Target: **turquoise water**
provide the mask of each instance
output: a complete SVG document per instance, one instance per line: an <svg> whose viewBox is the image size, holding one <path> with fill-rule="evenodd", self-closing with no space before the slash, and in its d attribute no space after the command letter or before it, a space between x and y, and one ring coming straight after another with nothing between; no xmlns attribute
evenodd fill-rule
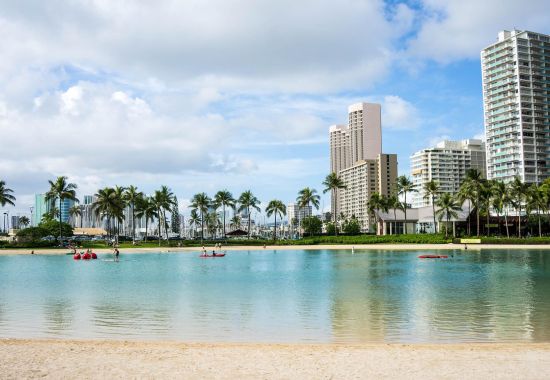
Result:
<svg viewBox="0 0 550 380"><path fill-rule="evenodd" d="M348 251L243 251L229 252L225 258L201 259L197 253L122 254L119 264L108 260L112 255L100 255L98 261L76 262L69 256L0 256L0 337L133 339L226 342L326 342L349 343L385 342L550 342L550 251L440 251L454 256L446 260L421 260L416 257L427 251L358 251L353 255Z"/></svg>

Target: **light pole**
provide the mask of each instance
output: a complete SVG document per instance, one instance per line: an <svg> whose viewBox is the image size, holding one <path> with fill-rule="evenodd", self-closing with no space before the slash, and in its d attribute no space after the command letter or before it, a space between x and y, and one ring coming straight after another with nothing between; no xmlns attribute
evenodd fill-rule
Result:
<svg viewBox="0 0 550 380"><path fill-rule="evenodd" d="M3 215L3 232L6 233L7 233L6 225L6 221L8 218L8 212L4 212Z"/></svg>

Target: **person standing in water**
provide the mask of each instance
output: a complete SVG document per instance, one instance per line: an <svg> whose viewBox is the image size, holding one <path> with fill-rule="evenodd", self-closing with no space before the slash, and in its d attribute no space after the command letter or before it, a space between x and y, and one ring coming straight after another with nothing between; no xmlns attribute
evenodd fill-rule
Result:
<svg viewBox="0 0 550 380"><path fill-rule="evenodd" d="M115 261L118 262L119 260L119 252L118 248L116 248L114 249L115 257Z"/></svg>

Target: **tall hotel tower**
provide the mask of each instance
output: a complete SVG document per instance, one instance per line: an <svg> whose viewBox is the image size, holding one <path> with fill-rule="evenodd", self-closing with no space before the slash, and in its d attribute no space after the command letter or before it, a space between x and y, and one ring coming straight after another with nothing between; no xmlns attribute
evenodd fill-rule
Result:
<svg viewBox="0 0 550 380"><path fill-rule="evenodd" d="M331 213L338 215L343 212L347 218L355 215L362 223L364 230L368 229L371 223L367 205L369 198L375 192L388 196L394 189L397 176L397 156L393 154L382 154L381 115L381 108L380 104L358 103L348 107L348 125L334 125L329 128L330 144L330 159L331 171L339 175L347 189L339 190L337 196L337 201L333 198L331 202Z"/></svg>
<svg viewBox="0 0 550 380"><path fill-rule="evenodd" d="M487 178L509 182L518 175L526 183L538 183L549 177L550 161L550 36L526 31L500 31L497 42L482 50L481 54L486 144L487 156Z"/></svg>

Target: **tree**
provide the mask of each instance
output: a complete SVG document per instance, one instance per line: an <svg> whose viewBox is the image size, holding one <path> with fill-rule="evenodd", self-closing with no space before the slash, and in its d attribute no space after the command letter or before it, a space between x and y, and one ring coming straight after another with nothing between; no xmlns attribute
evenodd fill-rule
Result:
<svg viewBox="0 0 550 380"><path fill-rule="evenodd" d="M27 227L30 223L30 219L26 216L21 216L19 219L19 224L25 227Z"/></svg>
<svg viewBox="0 0 550 380"><path fill-rule="evenodd" d="M507 218L508 214L507 210L511 203L511 199L506 186L503 182L498 181L494 181L492 185L492 189L491 194L492 194L491 201L491 207L496 211L499 226L500 228L500 215L504 211L506 232L508 239L509 237L508 219Z"/></svg>
<svg viewBox="0 0 550 380"><path fill-rule="evenodd" d="M486 215L486 220L487 232L486 230L487 238L490 234L490 212L492 193L493 185L493 181L484 181L481 183L479 200L480 202L480 207Z"/></svg>
<svg viewBox="0 0 550 380"><path fill-rule="evenodd" d="M396 195L392 195L386 198L386 205L388 208L388 212L390 208L393 210L394 218L393 231L392 229L393 234L397 234L396 226L397 224L396 210L401 208L401 203Z"/></svg>
<svg viewBox="0 0 550 380"><path fill-rule="evenodd" d="M113 225L113 221L122 219L123 215L123 211L125 204L119 191L116 191L115 188L107 187L99 190L95 195L96 199L92 205L92 209L94 210L94 214L101 219L107 219L107 227L110 237L114 231L112 229Z"/></svg>
<svg viewBox="0 0 550 380"><path fill-rule="evenodd" d="M361 225L358 219L353 215L352 216L352 217L344 223L343 228L344 233L348 235L357 235L359 234L361 229Z"/></svg>
<svg viewBox="0 0 550 380"><path fill-rule="evenodd" d="M54 236L58 233L59 229L60 224L61 225L62 231L62 236L72 236L73 234L73 229L70 225L70 224L63 222L60 223L54 220L48 220L50 221L45 221L40 223L38 226L45 230L47 232L46 236L50 235Z"/></svg>
<svg viewBox="0 0 550 380"><path fill-rule="evenodd" d="M76 225L76 218L77 216L81 216L82 214L81 208L77 205L75 205L69 208L69 218L71 222L75 225Z"/></svg>
<svg viewBox="0 0 550 380"><path fill-rule="evenodd" d="M435 206L436 198L438 195L440 191L440 187L438 183L434 180L430 180L430 181L424 184L424 199L429 200L431 201L432 207L434 227L434 233L437 233L436 213Z"/></svg>
<svg viewBox="0 0 550 380"><path fill-rule="evenodd" d="M204 191L203 193L199 193L194 195L191 201L190 207L195 210L196 210L200 213L201 227L201 245L204 238L204 225L205 215L208 211L211 204L211 200Z"/></svg>
<svg viewBox="0 0 550 380"><path fill-rule="evenodd" d="M303 227L305 233L311 236L320 235L322 232L322 221L318 218L313 216L309 216L302 219L302 229Z"/></svg>
<svg viewBox="0 0 550 380"><path fill-rule="evenodd" d="M278 200L271 200L268 204L265 210L269 218L272 215L274 215L274 223L275 223L274 227L274 231L273 240L276 241L277 235L277 215L279 215L282 219L282 216L286 215L286 207L282 201Z"/></svg>
<svg viewBox="0 0 550 380"><path fill-rule="evenodd" d="M228 190L221 190L216 193L214 197L214 204L216 208L222 207L223 215L223 236L226 237L226 207L230 207L235 210L235 200L232 195Z"/></svg>
<svg viewBox="0 0 550 380"><path fill-rule="evenodd" d="M54 181L49 180L50 190L46 194L46 200L55 203L56 200L59 199L59 241L61 244L63 235L62 230L62 226L61 213L62 203L64 199L72 200L77 202L76 193L77 185L73 183L67 183L67 176L60 176Z"/></svg>
<svg viewBox="0 0 550 380"><path fill-rule="evenodd" d="M206 221L207 231L209 232L210 236L211 237L215 237L216 233L216 232L220 226L221 222L216 212L208 212L206 216Z"/></svg>
<svg viewBox="0 0 550 380"><path fill-rule="evenodd" d="M193 229L193 238L197 237L196 236L196 227L201 224L201 218L197 212L197 209L192 209L190 214L189 223L191 227L191 224L194 228Z"/></svg>
<svg viewBox="0 0 550 380"><path fill-rule="evenodd" d="M135 186L132 185L125 189L124 195L124 199L126 203L130 208L131 210L132 226L131 225L132 231L132 239L135 240L135 220L136 216L135 214L136 208L136 204L140 202L144 196L144 194L137 190L139 189Z"/></svg>
<svg viewBox="0 0 550 380"><path fill-rule="evenodd" d="M477 235L475 236L480 236L480 203L482 195L482 188L484 180L481 173L478 169L473 168L466 171L466 177L465 181L466 185L470 187L469 191L474 201L474 206L476 210L477 230Z"/></svg>
<svg viewBox="0 0 550 380"><path fill-rule="evenodd" d="M174 196L172 205L171 216L171 229L172 233L179 235L180 235L180 226L181 222L177 197Z"/></svg>
<svg viewBox="0 0 550 380"><path fill-rule="evenodd" d="M161 241L161 230L164 226L165 236L168 240L168 233L166 219L166 211L170 211L174 201L174 195L168 187L163 185L160 190L155 191L152 199L157 209L159 224L159 238L158 242L160 247Z"/></svg>
<svg viewBox="0 0 550 380"><path fill-rule="evenodd" d="M148 222L154 220L154 218L158 218L159 216L157 212L156 205L153 200L149 197L143 197L136 199L136 217L145 219L145 232L144 241L147 242L148 230Z"/></svg>
<svg viewBox="0 0 550 380"><path fill-rule="evenodd" d="M474 202L476 198L476 194L475 189L471 182L465 180L461 185L457 194L457 199L462 205L466 201L468 201L468 217L467 232L468 236L471 236L471 206Z"/></svg>
<svg viewBox="0 0 550 380"><path fill-rule="evenodd" d="M442 220L444 216L446 220L445 236L447 239L448 235L449 223L451 217L457 218L458 216L457 211L461 211L461 208L451 194L447 193L443 193L436 202L438 208L437 213L439 220Z"/></svg>
<svg viewBox="0 0 550 380"><path fill-rule="evenodd" d="M378 212L383 206L384 201L382 197L379 193L375 192L373 193L372 193L368 202L367 201L367 206L369 214L369 215L373 216L375 228L376 233L377 231L377 214Z"/></svg>
<svg viewBox="0 0 550 380"><path fill-rule="evenodd" d="M521 217L522 205L525 200L527 190L527 186L523 183L519 177L515 177L513 181L510 184L510 192L512 199L512 204L518 212L518 237L522 238L521 237Z"/></svg>
<svg viewBox="0 0 550 380"><path fill-rule="evenodd" d="M397 178L397 184L398 194L404 196L403 206L405 223L404 227L404 233L407 234L407 193L418 192L415 186L409 178L403 175Z"/></svg>
<svg viewBox="0 0 550 380"><path fill-rule="evenodd" d="M6 187L6 185L5 181L1 180L0 181L0 206L4 207L7 204L15 207L15 203L16 199L12 194L13 194L13 190L9 188Z"/></svg>
<svg viewBox="0 0 550 380"><path fill-rule="evenodd" d="M248 239L250 239L251 227L251 217L250 210L251 208L256 210L259 212L261 211L258 205L260 203L258 199L254 196L250 190L243 192L240 196L238 200L239 206L238 211L241 212L246 210L248 217Z"/></svg>
<svg viewBox="0 0 550 380"><path fill-rule="evenodd" d="M526 208L528 213L535 211L537 212L538 222L538 231L539 237L542 237L541 220L541 214L543 214L546 208L546 200L545 195L542 189L535 184L533 184L526 189Z"/></svg>
<svg viewBox="0 0 550 380"><path fill-rule="evenodd" d="M297 204L299 208L305 207L309 207L311 205L317 209L319 209L320 196L318 195L316 190L307 187L299 191L297 199Z"/></svg>
<svg viewBox="0 0 550 380"><path fill-rule="evenodd" d="M337 227L337 209L338 201L337 203L338 192L340 189L344 189L347 187L342 180L334 172L326 176L324 183L325 188L322 193L325 193L331 191L332 198L335 206L334 211L334 234L336 235L338 234Z"/></svg>
<svg viewBox="0 0 550 380"><path fill-rule="evenodd" d="M235 229L240 229L241 227L241 218L239 215L235 214L231 219L230 222L230 226Z"/></svg>

